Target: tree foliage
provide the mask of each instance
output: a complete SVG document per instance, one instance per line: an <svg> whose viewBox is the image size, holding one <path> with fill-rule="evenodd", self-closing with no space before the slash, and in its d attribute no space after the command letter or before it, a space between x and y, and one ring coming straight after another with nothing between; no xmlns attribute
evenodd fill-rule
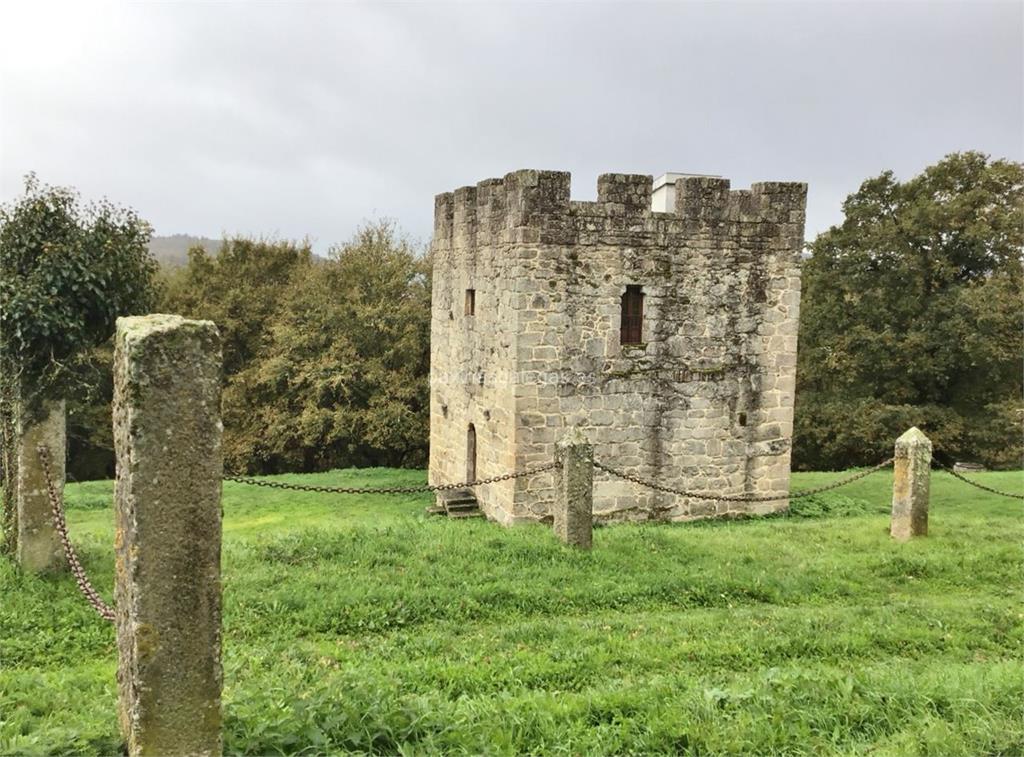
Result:
<svg viewBox="0 0 1024 757"><path fill-rule="evenodd" d="M224 395L225 455L229 469L252 472L309 471L357 465L422 465L426 459L427 442L430 298L427 263L390 221L382 221L361 227L350 242L331 250L328 260L314 258L307 246L234 239L214 258L195 250L188 265L169 288L168 309L190 316L216 321L223 335L226 381Z"/></svg>
<svg viewBox="0 0 1024 757"><path fill-rule="evenodd" d="M993 466L1021 464L1022 322L1022 249L1024 234L1024 165L969 152L951 155L908 181L899 182L890 171L868 180L844 202L844 222L822 234L810 246L812 256L804 266L794 459L801 468L819 469L873 463L891 453L892 440L912 424L923 428L946 458L977 460Z"/></svg>
<svg viewBox="0 0 1024 757"><path fill-rule="evenodd" d="M169 312L215 321L221 334L224 356L224 371L228 386L237 374L257 358L275 320L281 311L281 296L292 282L303 280L313 267L313 253L308 243L248 239L240 237L224 241L218 253L213 256L200 246L190 249L188 266L170 275L163 307Z"/></svg>

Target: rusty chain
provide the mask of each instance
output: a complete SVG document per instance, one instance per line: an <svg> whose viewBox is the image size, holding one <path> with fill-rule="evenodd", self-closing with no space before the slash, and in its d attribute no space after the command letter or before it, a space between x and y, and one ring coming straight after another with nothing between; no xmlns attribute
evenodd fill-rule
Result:
<svg viewBox="0 0 1024 757"><path fill-rule="evenodd" d="M556 461L541 466L485 479L459 483L405 487L355 487L307 485L263 480L251 477L235 476L225 476L223 480L238 483L267 488L319 493L356 494L406 494L454 490L510 480L545 472L553 469L559 465Z"/></svg>
<svg viewBox="0 0 1024 757"><path fill-rule="evenodd" d="M695 499L740 502L761 502L778 501L805 497L838 488L865 477L888 466L893 462L893 458L889 458L870 468L858 472L839 481L810 489L790 493L786 495L733 495L700 493L667 486L623 472L597 461L593 463L594 467L615 477L652 489Z"/></svg>
<svg viewBox="0 0 1024 757"><path fill-rule="evenodd" d="M1011 493L1002 491L977 482L966 477L959 473L951 466L946 465L937 461L934 461L935 466L946 471L956 478L968 484L981 490L1005 497L1016 499L1024 500L1024 495Z"/></svg>
<svg viewBox="0 0 1024 757"><path fill-rule="evenodd" d="M114 609L107 604L93 587L70 541L60 496L52 479L49 449L40 445L37 450L41 461L51 507L51 513L54 526L59 536L65 556L81 593L101 618L111 622L115 620Z"/></svg>

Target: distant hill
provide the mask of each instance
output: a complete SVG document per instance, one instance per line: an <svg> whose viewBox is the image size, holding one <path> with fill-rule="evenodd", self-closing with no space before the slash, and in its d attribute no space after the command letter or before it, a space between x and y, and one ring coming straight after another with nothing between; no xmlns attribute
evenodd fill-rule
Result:
<svg viewBox="0 0 1024 757"><path fill-rule="evenodd" d="M171 267L178 267L187 264L188 258L187 253L190 248L198 245L204 247L209 253L214 254L220 249L221 241L203 237L197 237L184 234L177 234L166 236L153 236L148 249L162 266Z"/></svg>

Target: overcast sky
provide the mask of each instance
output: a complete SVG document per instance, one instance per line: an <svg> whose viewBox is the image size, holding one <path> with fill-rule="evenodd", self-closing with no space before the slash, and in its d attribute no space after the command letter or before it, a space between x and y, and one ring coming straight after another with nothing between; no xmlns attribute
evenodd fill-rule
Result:
<svg viewBox="0 0 1024 757"><path fill-rule="evenodd" d="M1024 20L1021 3L481 4L190 3L56 6L36 3L3 5L0 21L0 201L18 195L26 172L137 208L161 234L309 236L319 251L348 238L362 219L388 215L424 242L430 237L434 194L522 167L570 170L574 199L594 199L597 174L611 171L659 174L670 170L724 175L739 189L761 179L809 181L808 238L841 219L840 202L866 178L889 168L905 179L949 152L975 148L999 157L1024 158Z"/></svg>

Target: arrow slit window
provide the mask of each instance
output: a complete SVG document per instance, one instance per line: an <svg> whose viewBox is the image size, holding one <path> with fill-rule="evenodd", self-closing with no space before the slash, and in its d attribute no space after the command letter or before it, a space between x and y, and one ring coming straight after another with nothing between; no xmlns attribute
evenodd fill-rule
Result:
<svg viewBox="0 0 1024 757"><path fill-rule="evenodd" d="M640 285L628 285L621 299L620 343L624 345L642 343L643 321L643 308L644 294Z"/></svg>

